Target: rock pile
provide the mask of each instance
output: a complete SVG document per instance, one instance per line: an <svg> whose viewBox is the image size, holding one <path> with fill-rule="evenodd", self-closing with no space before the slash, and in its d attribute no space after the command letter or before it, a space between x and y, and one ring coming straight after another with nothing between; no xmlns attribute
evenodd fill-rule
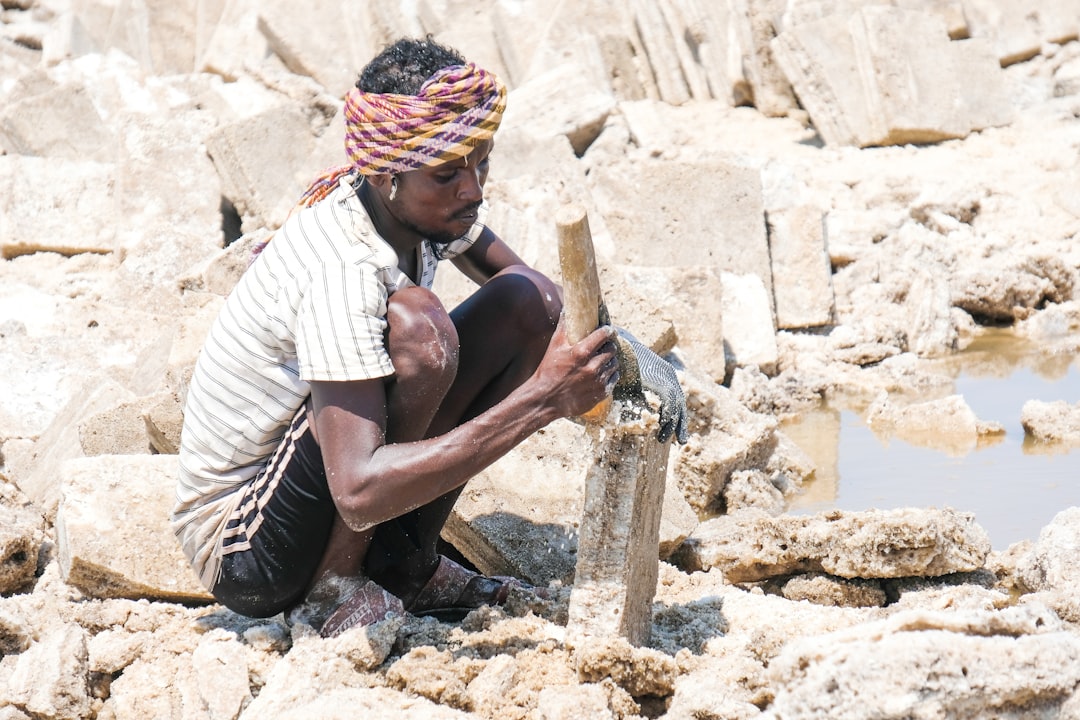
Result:
<svg viewBox="0 0 1080 720"><path fill-rule="evenodd" d="M961 453L1001 428L971 412L938 363L991 326L1005 325L1063 358L1080 354L1080 204L1074 191L1080 181L1080 3L1076 0L880 0L633 0L627 3L428 0L412 3L256 0L3 0L0 15L0 371L8 389L0 395L0 719L399 717L650 718L1080 717L1080 603L1076 598L1080 515L1065 508L1037 539L994 553L977 517L945 507L790 516L786 505L816 468L779 424L828 400L866 413L880 432ZM212 603L186 566L167 527L186 380L207 328L257 242L276 230L309 179L342 158L341 97L364 62L391 38L427 32L501 75L512 92L487 186L491 225L533 265L557 276L554 211L569 199L587 206L612 317L679 365L692 416L690 443L671 449L651 638L641 647L613 640L574 646L565 633L585 473L593 460L576 422L556 422L469 483L445 537L483 572L515 574L553 587L553 599L475 611L459 625L403 617L324 641L303 624L242 618ZM1025 406L1023 423L1034 440L1080 447L1076 406L1060 403ZM469 291L468 282L446 269L436 283L449 305Z"/></svg>

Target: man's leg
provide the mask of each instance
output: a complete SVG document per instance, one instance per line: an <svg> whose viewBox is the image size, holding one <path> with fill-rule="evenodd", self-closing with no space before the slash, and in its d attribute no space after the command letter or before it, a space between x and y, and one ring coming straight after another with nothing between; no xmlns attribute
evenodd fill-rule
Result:
<svg viewBox="0 0 1080 720"><path fill-rule="evenodd" d="M458 341L457 330L441 303L433 293L421 288L409 288L398 291L390 297L388 304L387 347L395 366L395 375L387 384L388 425L386 434L388 442L408 442L423 439L442 401L457 375L458 363ZM364 565L375 528L357 532L350 529L339 514L335 514L324 556L313 577L313 585L325 576L358 577L366 574Z"/></svg>
<svg viewBox="0 0 1080 720"><path fill-rule="evenodd" d="M562 308L557 287L545 277L525 267L512 268L493 278L450 314L459 341L458 372L435 408L423 407L430 415L418 411L411 400L419 396L432 398L429 388L420 393L412 387L424 388L426 381L407 372L398 374L388 391L392 423L388 440L401 442L440 435L498 403L532 374L545 353ZM367 558L367 572L404 600L407 607L437 568L439 535L461 490L455 490L420 508L377 527ZM477 604L500 583L471 584ZM413 344L408 337L396 348L391 318L391 354L397 367L397 352ZM402 427L394 421L395 413L402 419ZM432 371L418 368L419 376Z"/></svg>

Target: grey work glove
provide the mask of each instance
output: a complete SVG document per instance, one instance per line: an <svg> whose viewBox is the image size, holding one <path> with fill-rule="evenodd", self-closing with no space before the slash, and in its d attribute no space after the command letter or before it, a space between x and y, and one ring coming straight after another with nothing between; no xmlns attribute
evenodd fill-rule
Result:
<svg viewBox="0 0 1080 720"><path fill-rule="evenodd" d="M688 439L686 400L674 367L624 329L615 327L619 334L632 351L637 363L641 387L654 393L660 398L660 416L658 438L660 442L665 442L673 435L680 444L685 444Z"/></svg>

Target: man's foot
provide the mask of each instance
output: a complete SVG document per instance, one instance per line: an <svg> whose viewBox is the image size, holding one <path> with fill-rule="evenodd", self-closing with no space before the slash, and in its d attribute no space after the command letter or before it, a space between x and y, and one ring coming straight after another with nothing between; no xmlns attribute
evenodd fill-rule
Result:
<svg viewBox="0 0 1080 720"><path fill-rule="evenodd" d="M288 613L289 624L302 622L318 629L320 635L325 638L334 637L353 627L370 625L393 616L405 616L405 609L399 599L371 580L334 578L321 582L309 595L307 599Z"/></svg>
<svg viewBox="0 0 1080 720"><path fill-rule="evenodd" d="M353 627L370 625L393 616L403 616L405 612L400 600L372 581L368 580L344 599L342 603L334 610L322 625L319 631L321 636L325 638L336 636Z"/></svg>
<svg viewBox="0 0 1080 720"><path fill-rule="evenodd" d="M504 605L512 588L518 588L543 597L548 596L545 589L535 587L519 579L506 576L485 576L467 569L458 563L444 556L439 556L439 564L427 583L406 607L411 614L419 616L429 616L451 622L460 620L472 610L487 605Z"/></svg>

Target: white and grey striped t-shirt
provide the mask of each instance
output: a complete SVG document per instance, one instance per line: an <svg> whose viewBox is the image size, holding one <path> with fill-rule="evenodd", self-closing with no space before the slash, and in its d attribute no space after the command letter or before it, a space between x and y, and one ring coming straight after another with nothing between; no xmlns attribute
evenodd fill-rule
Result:
<svg viewBox="0 0 1080 720"><path fill-rule="evenodd" d="M354 177L345 177L331 195L313 207L294 212L242 276L212 326L197 361L187 395L179 457L180 475L172 518L173 530L205 587L212 588L220 568L220 537L239 496L234 490L257 475L308 394L312 380L353 380L386 377L395 371L383 343L388 296L396 290L414 284L399 270L396 252L376 232L352 185ZM431 288L438 259L427 241L419 246L420 285ZM465 251L482 232L484 212L466 236L438 252L443 259Z"/></svg>

